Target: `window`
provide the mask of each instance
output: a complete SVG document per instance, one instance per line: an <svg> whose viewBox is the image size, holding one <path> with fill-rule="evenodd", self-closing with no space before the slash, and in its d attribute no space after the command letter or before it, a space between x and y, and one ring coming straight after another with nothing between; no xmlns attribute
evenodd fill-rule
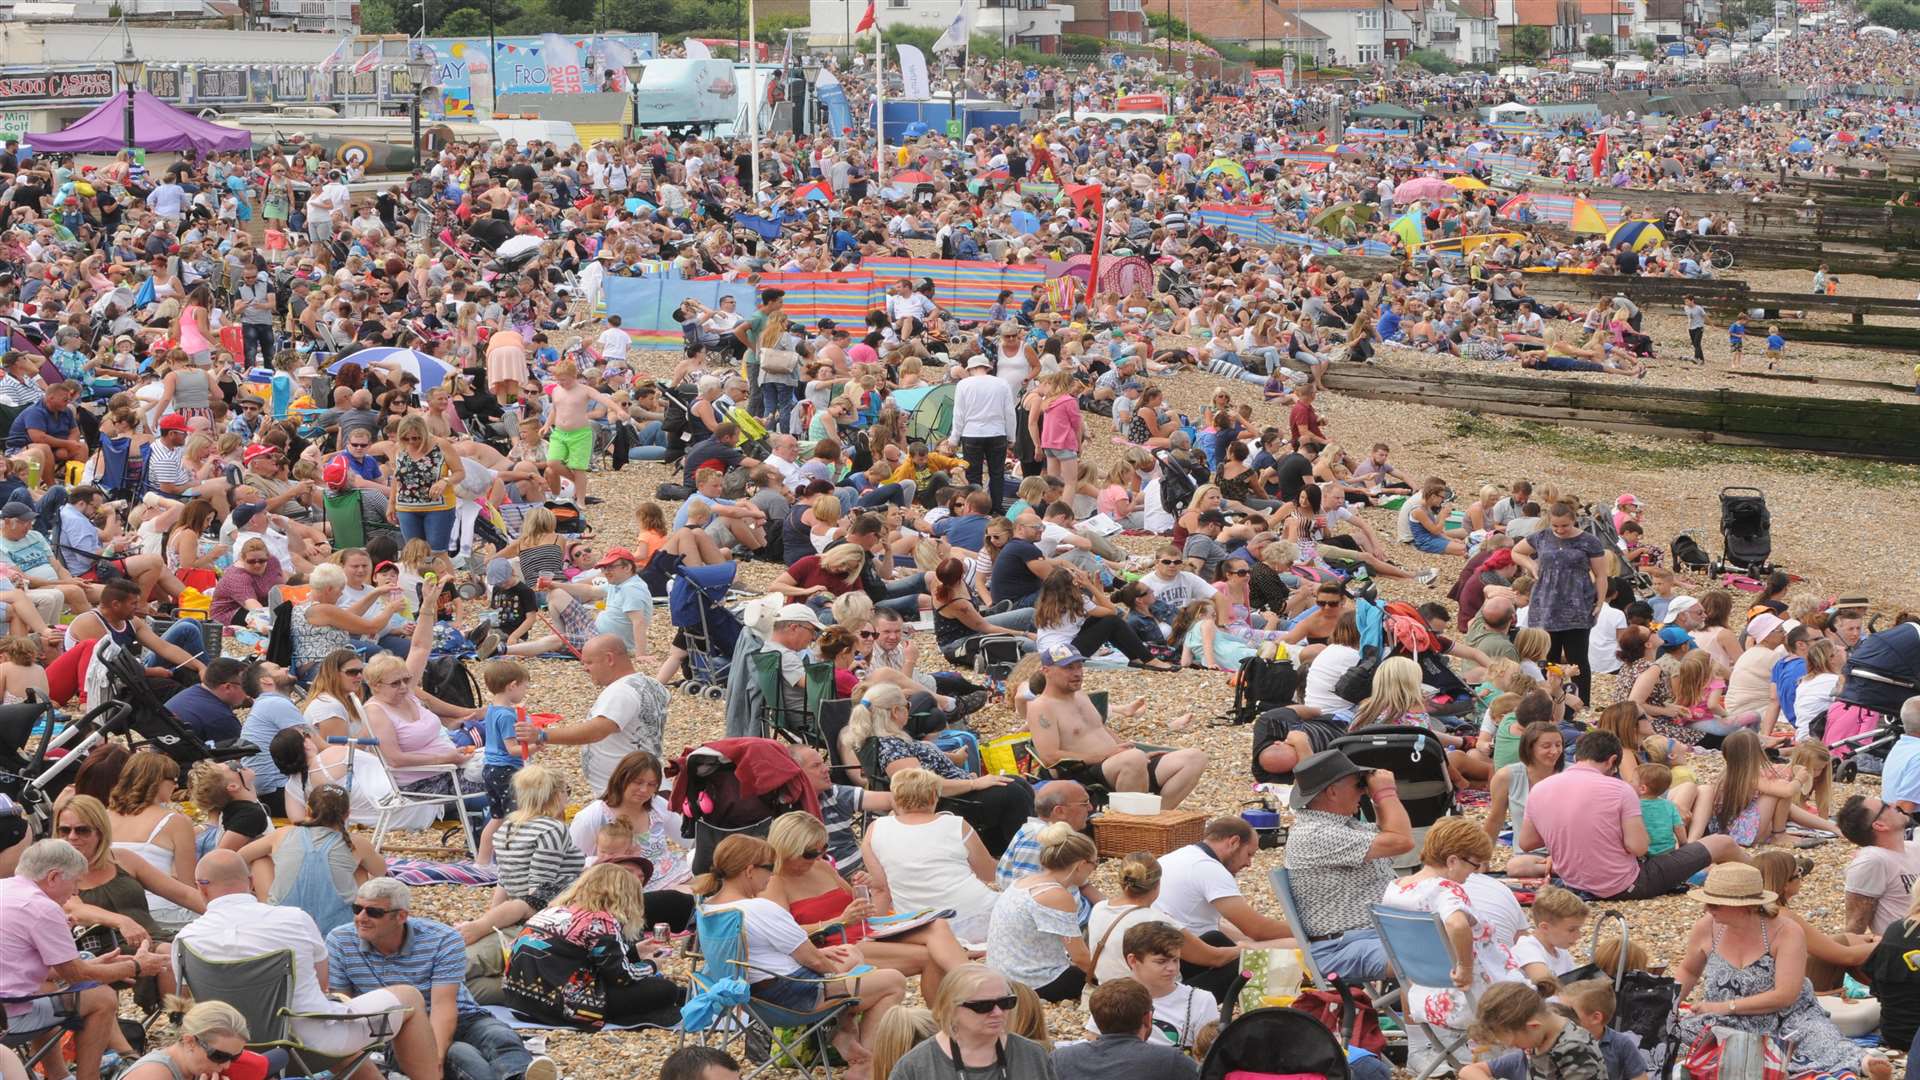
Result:
<svg viewBox="0 0 1920 1080"><path fill-rule="evenodd" d="M1382 47L1378 45L1359 45L1356 50L1357 62L1364 64L1378 62L1381 58Z"/></svg>
<svg viewBox="0 0 1920 1080"><path fill-rule="evenodd" d="M1142 0L1109 0L1108 6L1109 12L1139 12L1143 11Z"/></svg>

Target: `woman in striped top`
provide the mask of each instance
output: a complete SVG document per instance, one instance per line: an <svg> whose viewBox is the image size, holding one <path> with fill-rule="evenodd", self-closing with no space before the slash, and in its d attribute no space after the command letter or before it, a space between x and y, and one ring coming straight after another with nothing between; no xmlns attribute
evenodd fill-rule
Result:
<svg viewBox="0 0 1920 1080"><path fill-rule="evenodd" d="M525 514L519 538L500 551L498 556L504 558L518 557L522 580L532 584L544 576L557 580L565 580L563 573L566 565L565 550L557 531L557 522L552 512L544 507L535 507Z"/></svg>
<svg viewBox="0 0 1920 1080"><path fill-rule="evenodd" d="M494 897L495 906L510 900L524 901L535 912L545 907L581 875L586 858L572 840L564 820L567 789L564 779L554 770L532 763L520 769L512 781L517 809L505 819L494 839L499 886Z"/></svg>

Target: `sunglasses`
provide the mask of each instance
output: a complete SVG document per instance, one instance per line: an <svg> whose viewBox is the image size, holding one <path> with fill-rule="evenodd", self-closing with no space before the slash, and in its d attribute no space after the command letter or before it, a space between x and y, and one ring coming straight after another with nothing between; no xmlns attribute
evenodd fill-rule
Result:
<svg viewBox="0 0 1920 1080"><path fill-rule="evenodd" d="M775 872L776 868L775 864L771 863L765 864L756 864L756 868L762 871L769 873Z"/></svg>
<svg viewBox="0 0 1920 1080"><path fill-rule="evenodd" d="M56 836L83 836L92 835L96 832L95 828L89 825L78 825L76 826L58 826L55 830Z"/></svg>
<svg viewBox="0 0 1920 1080"><path fill-rule="evenodd" d="M204 1042L200 1042L201 1049L211 1062L217 1065L231 1064L245 1051L226 1051L218 1049Z"/></svg>
<svg viewBox="0 0 1920 1080"><path fill-rule="evenodd" d="M1174 566L1179 565L1179 561L1172 559L1158 559L1159 565L1168 566Z"/></svg>
<svg viewBox="0 0 1920 1080"><path fill-rule="evenodd" d="M375 919L383 918L391 913L394 909L354 903L349 906L353 914L366 916Z"/></svg>
<svg viewBox="0 0 1920 1080"><path fill-rule="evenodd" d="M341 674L351 677L359 677L363 675L365 671L365 667L355 667L357 668L342 669Z"/></svg>
<svg viewBox="0 0 1920 1080"><path fill-rule="evenodd" d="M877 632L869 630L863 630L858 632L858 638L865 640L870 640L877 639Z"/></svg>
<svg viewBox="0 0 1920 1080"><path fill-rule="evenodd" d="M1010 994L1002 997L968 1000L957 1003L962 1007L979 1015L988 1015L997 1009L1003 1012L1012 1012L1018 1004L1018 997Z"/></svg>
<svg viewBox="0 0 1920 1080"><path fill-rule="evenodd" d="M1229 571L1229 576L1240 577L1250 576L1250 570L1236 570L1234 571Z"/></svg>

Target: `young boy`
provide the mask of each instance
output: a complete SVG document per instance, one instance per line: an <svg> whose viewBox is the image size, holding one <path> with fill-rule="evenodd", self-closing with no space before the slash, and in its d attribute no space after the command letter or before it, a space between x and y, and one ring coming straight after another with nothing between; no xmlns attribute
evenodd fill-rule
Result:
<svg viewBox="0 0 1920 1080"><path fill-rule="evenodd" d="M1665 797L1672 781L1672 772L1669 766L1655 761L1638 766L1639 792L1643 819L1649 838L1648 856L1657 856L1674 850L1683 839L1683 820L1677 807Z"/></svg>
<svg viewBox="0 0 1920 1080"><path fill-rule="evenodd" d="M1107 941L1103 951L1118 949L1124 957L1131 978L1139 982L1153 997L1152 1041L1184 1049L1193 1047L1203 1027L1222 1018L1216 998L1180 982L1182 933L1170 924L1156 921L1139 923L1127 929L1119 942ZM1086 1030L1097 1036L1098 1030L1090 1018Z"/></svg>
<svg viewBox="0 0 1920 1080"><path fill-rule="evenodd" d="M1531 912L1533 927L1531 934L1521 935L1512 946L1512 956L1527 978L1543 993L1550 993L1559 986L1559 977L1574 969L1576 962L1569 948L1579 941L1590 913L1588 905L1571 891L1550 885L1538 890Z"/></svg>
<svg viewBox="0 0 1920 1080"><path fill-rule="evenodd" d="M1728 367L1729 372L1735 371L1744 351L1744 342L1748 331L1743 316L1737 316L1728 328L1730 353Z"/></svg>
<svg viewBox="0 0 1920 1080"><path fill-rule="evenodd" d="M1606 979L1591 979L1563 986L1552 1008L1570 1015L1571 1020L1596 1040L1606 1069L1607 1080L1648 1080L1649 1065L1635 1038L1625 1032L1612 1030L1609 1026L1617 1007L1614 990ZM1484 1066L1499 1080L1526 1080L1528 1070L1525 1054L1518 1052L1511 1052L1497 1057Z"/></svg>
<svg viewBox="0 0 1920 1080"><path fill-rule="evenodd" d="M1768 360L1767 366L1769 370L1774 370L1780 360L1784 359L1786 342L1777 325L1770 324L1768 328L1768 336L1766 342L1766 348Z"/></svg>
<svg viewBox="0 0 1920 1080"><path fill-rule="evenodd" d="M605 393L581 382L578 366L572 360L563 360L551 369L556 382L549 392L552 403L547 450L549 491L558 495L563 480L571 481L577 498L583 506L599 501L587 495L586 476L591 467L593 450L593 427L587 412L592 403L599 402L619 421L630 419L626 410Z"/></svg>
<svg viewBox="0 0 1920 1080"><path fill-rule="evenodd" d="M1547 1080L1610 1080L1605 1060L1592 1034L1549 1005L1536 989L1523 982L1499 982L1481 994L1471 1034L1476 1043L1507 1045L1522 1053L1495 1059L1495 1064L1517 1058L1525 1062L1523 1068L1496 1073L1491 1063L1469 1063L1459 1071L1460 1080Z"/></svg>
<svg viewBox="0 0 1920 1080"><path fill-rule="evenodd" d="M505 658L488 661L482 671L482 680L490 696L484 719L483 777L489 804L489 821L482 834L477 860L483 865L492 864L492 840L503 819L516 808L513 787L514 776L523 766L531 748L516 738L515 728L526 712L522 705L529 688L529 676L526 667Z"/></svg>

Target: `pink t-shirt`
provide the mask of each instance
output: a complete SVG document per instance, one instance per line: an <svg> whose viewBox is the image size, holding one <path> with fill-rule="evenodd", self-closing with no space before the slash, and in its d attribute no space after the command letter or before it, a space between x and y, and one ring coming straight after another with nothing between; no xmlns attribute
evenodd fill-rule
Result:
<svg viewBox="0 0 1920 1080"><path fill-rule="evenodd" d="M1099 512L1118 519L1122 507L1129 504L1131 500L1129 491L1123 485L1115 484L1104 488L1097 500Z"/></svg>
<svg viewBox="0 0 1920 1080"><path fill-rule="evenodd" d="M1638 796L1633 787L1582 762L1535 785L1527 798L1526 814L1552 857L1554 871L1569 885L1605 898L1628 891L1639 875L1639 861L1624 848L1625 822L1642 816Z"/></svg>
<svg viewBox="0 0 1920 1080"><path fill-rule="evenodd" d="M1041 433L1041 448L1077 451L1080 446L1081 416L1077 400L1071 395L1063 394L1053 399L1044 408Z"/></svg>
<svg viewBox="0 0 1920 1080"><path fill-rule="evenodd" d="M877 351L871 346L861 341L848 348L847 353L849 364L867 364L878 363L879 359Z"/></svg>
<svg viewBox="0 0 1920 1080"><path fill-rule="evenodd" d="M51 968L79 958L64 911L32 881L13 876L0 881L0 910L8 914L0 923L0 997L27 997L38 993ZM8 1004L6 1013L13 1015L29 1011L32 1003Z"/></svg>

